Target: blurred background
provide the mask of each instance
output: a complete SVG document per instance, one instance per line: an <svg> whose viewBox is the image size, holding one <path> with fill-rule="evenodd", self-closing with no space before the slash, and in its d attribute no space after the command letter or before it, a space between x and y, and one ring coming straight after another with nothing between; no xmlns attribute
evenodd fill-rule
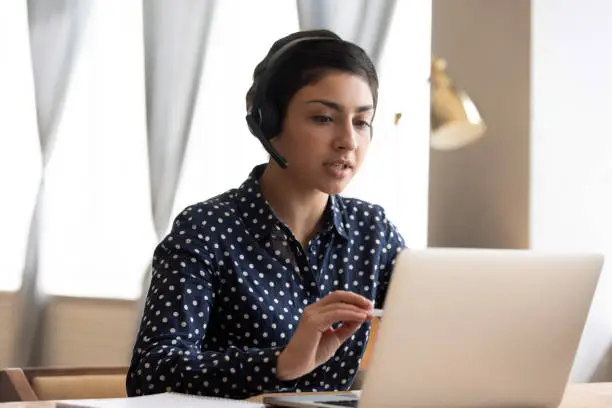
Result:
<svg viewBox="0 0 612 408"><path fill-rule="evenodd" d="M127 366L148 282L148 270L155 244L167 233L174 216L185 207L239 185L253 167L268 157L245 125L245 94L251 84L253 70L275 40L299 29L327 28L367 49L377 65L381 87L373 143L364 168L345 193L383 205L412 248L440 246L600 251L612 257L612 139L608 119L612 113L612 48L612 3L596 0L184 0L172 3L160 0L17 0L0 2L0 248L0 366ZM604 270L571 377L575 381L612 381L609 352L612 342L612 284L609 264Z"/></svg>

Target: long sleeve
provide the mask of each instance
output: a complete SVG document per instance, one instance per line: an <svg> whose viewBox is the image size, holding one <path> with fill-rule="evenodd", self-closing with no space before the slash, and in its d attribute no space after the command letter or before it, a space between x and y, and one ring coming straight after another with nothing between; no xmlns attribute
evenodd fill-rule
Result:
<svg viewBox="0 0 612 408"><path fill-rule="evenodd" d="M382 308L385 300L388 287L395 263L396 257L399 251L406 248L405 240L395 226L386 216L383 210L380 211L382 221L383 229L380 233L380 239L382 244L377 285L376 307Z"/></svg>
<svg viewBox="0 0 612 408"><path fill-rule="evenodd" d="M173 230L156 249L153 259L153 275L126 383L129 396L171 391L194 394L236 398L248 397L259 393L284 391L284 384L277 379L275 372L277 360L281 347L259 349L255 348L241 349L231 346L224 348L223 352L207 351L203 349L219 283L219 276L200 234L196 232L184 213L175 222Z"/></svg>

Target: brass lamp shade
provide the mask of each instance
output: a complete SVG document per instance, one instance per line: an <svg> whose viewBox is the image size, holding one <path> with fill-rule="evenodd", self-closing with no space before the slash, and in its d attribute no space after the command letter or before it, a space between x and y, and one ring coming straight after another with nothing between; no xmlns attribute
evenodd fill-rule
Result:
<svg viewBox="0 0 612 408"><path fill-rule="evenodd" d="M433 58L431 65L431 132L430 143L432 148L439 150L451 150L460 148L472 143L483 136L486 130L486 126L475 105L465 92L454 87L451 80L445 71L446 67L446 61L439 58Z"/></svg>

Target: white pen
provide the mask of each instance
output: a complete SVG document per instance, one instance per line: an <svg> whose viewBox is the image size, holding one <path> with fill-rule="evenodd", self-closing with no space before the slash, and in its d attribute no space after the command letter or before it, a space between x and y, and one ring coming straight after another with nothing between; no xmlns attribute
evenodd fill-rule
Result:
<svg viewBox="0 0 612 408"><path fill-rule="evenodd" d="M373 310L373 316L381 318L383 314L383 309L379 309L375 308Z"/></svg>

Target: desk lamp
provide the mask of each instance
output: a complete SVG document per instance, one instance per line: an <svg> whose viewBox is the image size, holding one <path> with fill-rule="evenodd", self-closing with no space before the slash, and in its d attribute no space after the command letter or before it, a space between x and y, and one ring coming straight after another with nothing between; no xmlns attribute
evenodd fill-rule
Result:
<svg viewBox="0 0 612 408"><path fill-rule="evenodd" d="M485 134L486 126L475 105L467 94L462 90L455 87L451 79L446 72L447 63L444 59L433 57L431 63L431 75L429 80L431 85L430 126L431 131L430 138L430 144L433 149L440 150L453 150L461 148L470 144L481 138ZM395 116L396 125L402 116L398 112Z"/></svg>

